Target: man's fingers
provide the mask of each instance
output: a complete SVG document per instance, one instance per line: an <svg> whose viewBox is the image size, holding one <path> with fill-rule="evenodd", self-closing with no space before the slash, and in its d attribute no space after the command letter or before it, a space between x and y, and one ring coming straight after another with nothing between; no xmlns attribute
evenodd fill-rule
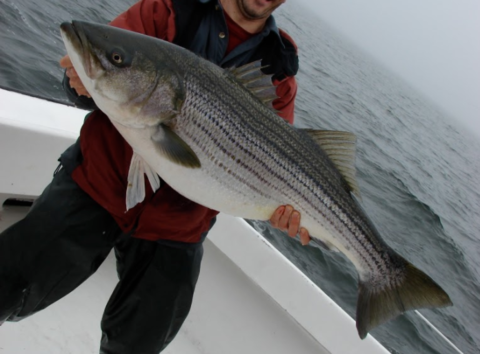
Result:
<svg viewBox="0 0 480 354"><path fill-rule="evenodd" d="M76 91L78 95L82 95L87 97L91 97L91 96L83 85L81 81L78 79L71 79L70 82L70 86Z"/></svg>
<svg viewBox="0 0 480 354"><path fill-rule="evenodd" d="M79 78L77 73L73 67L70 67L66 69L66 74L68 78L69 76L69 79Z"/></svg>
<svg viewBox="0 0 480 354"><path fill-rule="evenodd" d="M91 98L91 96L86 89L75 89L78 95L81 96L85 96L89 98Z"/></svg>
<svg viewBox="0 0 480 354"><path fill-rule="evenodd" d="M77 73L73 67L67 68L66 73L66 74L69 79L69 83L72 88L76 91L78 95L82 95L87 97L91 97L90 95L83 84Z"/></svg>
<svg viewBox="0 0 480 354"><path fill-rule="evenodd" d="M71 87L75 88L78 87L83 87L83 86L82 82L78 76L73 76L69 78L71 80L69 80Z"/></svg>
<svg viewBox="0 0 480 354"><path fill-rule="evenodd" d="M270 219L270 221L273 227L280 229L284 231L289 229L290 219L292 215L293 209L293 207L289 205L285 206L282 206L278 207Z"/></svg>
<svg viewBox="0 0 480 354"><path fill-rule="evenodd" d="M305 246L306 245L310 242L311 238L310 238L308 230L302 227L300 230L299 235L300 233L300 238L301 244Z"/></svg>
<svg viewBox="0 0 480 354"><path fill-rule="evenodd" d="M66 68L73 67L73 65L68 55L66 55L60 59L59 63L62 68Z"/></svg>
<svg viewBox="0 0 480 354"><path fill-rule="evenodd" d="M273 227L277 227L278 229L278 224L280 219L284 212L285 208L285 206L282 206L278 207L270 219L270 221Z"/></svg>
<svg viewBox="0 0 480 354"><path fill-rule="evenodd" d="M68 55L62 57L59 62L61 67L66 69L66 75L69 79L69 83L72 88L76 91L78 95L82 95L87 97L91 97L81 81Z"/></svg>
<svg viewBox="0 0 480 354"><path fill-rule="evenodd" d="M298 234L300 225L300 214L296 211L294 211L291 215L288 226L288 231L287 229L288 234L290 237L294 237Z"/></svg>
<svg viewBox="0 0 480 354"><path fill-rule="evenodd" d="M293 209L293 207L289 205L278 207L270 219L271 225L276 228L287 232L290 237L294 237L299 233L301 244L306 245L311 241L308 230L300 226L301 216L299 212Z"/></svg>
<svg viewBox="0 0 480 354"><path fill-rule="evenodd" d="M283 214L280 218L278 223L278 227L282 230L288 230L289 226L289 222L293 211L293 207L289 205L287 205Z"/></svg>

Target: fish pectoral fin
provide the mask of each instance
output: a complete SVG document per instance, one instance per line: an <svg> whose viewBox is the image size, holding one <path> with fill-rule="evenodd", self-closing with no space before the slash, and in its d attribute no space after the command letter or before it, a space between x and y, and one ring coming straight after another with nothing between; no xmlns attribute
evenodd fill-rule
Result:
<svg viewBox="0 0 480 354"><path fill-rule="evenodd" d="M361 199L360 190L356 178L356 170L355 166L356 152L356 136L349 132L306 129L299 129L311 137L322 149L327 155L341 174L348 186L348 189Z"/></svg>
<svg viewBox="0 0 480 354"><path fill-rule="evenodd" d="M155 132L151 137L152 140L155 144L157 151L172 162L190 168L198 168L202 166L197 156L187 143L183 140L169 127L163 124L159 124Z"/></svg>

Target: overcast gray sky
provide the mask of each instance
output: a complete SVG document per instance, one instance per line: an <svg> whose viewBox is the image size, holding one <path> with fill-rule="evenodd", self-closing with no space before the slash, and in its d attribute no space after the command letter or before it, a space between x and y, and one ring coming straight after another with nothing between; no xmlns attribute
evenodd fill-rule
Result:
<svg viewBox="0 0 480 354"><path fill-rule="evenodd" d="M368 52L446 110L454 119L460 122L480 139L480 0L351 0L290 0L286 3L298 1L317 12L320 18Z"/></svg>

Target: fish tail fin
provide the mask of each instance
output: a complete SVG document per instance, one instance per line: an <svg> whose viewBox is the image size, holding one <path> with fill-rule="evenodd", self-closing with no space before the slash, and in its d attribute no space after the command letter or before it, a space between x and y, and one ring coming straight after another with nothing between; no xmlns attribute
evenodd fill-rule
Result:
<svg viewBox="0 0 480 354"><path fill-rule="evenodd" d="M451 306L452 303L447 293L426 274L398 255L394 255L399 258L394 261L400 266L396 269L397 275L388 282L385 279L377 280L360 281L357 306L356 321L357 328L360 338L365 338L369 331L377 326L394 318L408 310L423 308L431 308Z"/></svg>

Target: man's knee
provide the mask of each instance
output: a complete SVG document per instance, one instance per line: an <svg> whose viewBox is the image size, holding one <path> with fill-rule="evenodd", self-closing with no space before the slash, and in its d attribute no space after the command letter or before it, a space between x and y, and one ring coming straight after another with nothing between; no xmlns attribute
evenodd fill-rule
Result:
<svg viewBox="0 0 480 354"><path fill-rule="evenodd" d="M0 323L6 321L18 321L28 316L23 313L20 317L20 313L22 310L28 290L27 282L22 279L10 277L0 274Z"/></svg>

